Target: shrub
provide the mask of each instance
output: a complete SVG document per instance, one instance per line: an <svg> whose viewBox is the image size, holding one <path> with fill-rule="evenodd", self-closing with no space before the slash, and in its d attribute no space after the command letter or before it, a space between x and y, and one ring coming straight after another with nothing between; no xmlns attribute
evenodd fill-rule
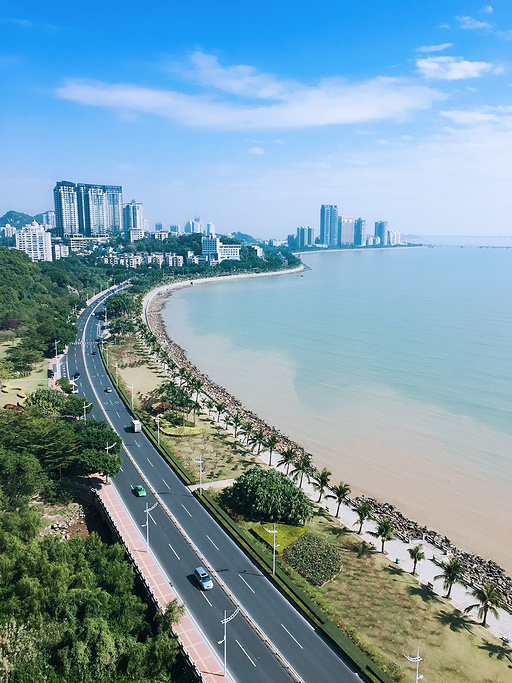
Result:
<svg viewBox="0 0 512 683"><path fill-rule="evenodd" d="M339 573L341 566L341 551L333 544L325 540L317 534L307 533L285 549L283 553L284 559L297 571L313 585L321 585L332 579Z"/></svg>

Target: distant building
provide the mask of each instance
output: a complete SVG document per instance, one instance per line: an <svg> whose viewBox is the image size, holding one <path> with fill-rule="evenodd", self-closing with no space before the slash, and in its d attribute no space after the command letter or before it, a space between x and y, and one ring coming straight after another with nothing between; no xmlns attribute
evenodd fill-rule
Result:
<svg viewBox="0 0 512 683"><path fill-rule="evenodd" d="M6 238L11 238L15 236L17 231L17 228L8 224L6 224L3 229L3 236Z"/></svg>
<svg viewBox="0 0 512 683"><path fill-rule="evenodd" d="M383 246L387 246L388 242L388 221L375 221L375 238L379 238L379 244Z"/></svg>
<svg viewBox="0 0 512 683"><path fill-rule="evenodd" d="M264 252L263 248L258 245L248 245L253 249L254 249L258 258L264 258Z"/></svg>
<svg viewBox="0 0 512 683"><path fill-rule="evenodd" d="M295 246L299 249L311 246L313 246L315 242L314 229L310 227L298 227L297 230L295 240Z"/></svg>
<svg viewBox="0 0 512 683"><path fill-rule="evenodd" d="M53 261L52 255L51 234L35 221L33 223L22 228L15 233L15 248L23 251L30 257L33 262L40 261Z"/></svg>
<svg viewBox="0 0 512 683"><path fill-rule="evenodd" d="M366 227L366 221L361 218L356 218L354 226L354 246L366 246L366 240L367 236Z"/></svg>
<svg viewBox="0 0 512 683"><path fill-rule="evenodd" d="M185 234L199 233L203 233L203 224L199 217L195 217L193 221L188 221L185 225L184 230Z"/></svg>
<svg viewBox="0 0 512 683"><path fill-rule="evenodd" d="M77 235L92 236L102 236L116 234L122 232L122 187L105 185L77 184L67 181L57 182L54 189L55 219L57 231L60 237Z"/></svg>
<svg viewBox="0 0 512 683"><path fill-rule="evenodd" d="M56 224L55 211L48 211L44 213L43 212L42 221L43 227L47 228L48 229L52 229L56 227Z"/></svg>
<svg viewBox="0 0 512 683"><path fill-rule="evenodd" d="M169 228L170 232L174 235L176 236L182 234L181 226L179 225L170 225Z"/></svg>
<svg viewBox="0 0 512 683"><path fill-rule="evenodd" d="M374 246L374 236L370 235L367 235L366 238L366 246Z"/></svg>
<svg viewBox="0 0 512 683"><path fill-rule="evenodd" d="M144 229L133 229L129 230L129 240L131 243L144 239L145 235L145 233Z"/></svg>
<svg viewBox="0 0 512 683"><path fill-rule="evenodd" d="M206 230L206 235L209 236L215 235L215 225L212 223L207 223Z"/></svg>
<svg viewBox="0 0 512 683"><path fill-rule="evenodd" d="M241 245L237 244L222 244L220 238L214 235L210 236L203 236L202 241L202 255L210 262L215 261L220 263L224 260L240 260L240 251Z"/></svg>
<svg viewBox="0 0 512 683"><path fill-rule="evenodd" d="M337 246L354 246L355 226L355 219L352 217L346 217L338 216L338 235Z"/></svg>
<svg viewBox="0 0 512 683"><path fill-rule="evenodd" d="M388 231L388 245L393 246L401 244L401 236L400 232L396 231Z"/></svg>
<svg viewBox="0 0 512 683"><path fill-rule="evenodd" d="M155 225L155 231L163 230L163 223L161 222L156 222Z"/></svg>
<svg viewBox="0 0 512 683"><path fill-rule="evenodd" d="M184 258L183 256L172 253L168 253L167 255L166 253L166 262L167 266L172 267L183 267L184 263Z"/></svg>
<svg viewBox="0 0 512 683"><path fill-rule="evenodd" d="M59 260L63 258L67 258L70 254L70 248L68 245L58 242L53 245L54 255L54 260Z"/></svg>
<svg viewBox="0 0 512 683"><path fill-rule="evenodd" d="M143 207L142 203L138 203L134 200L130 200L132 201L124 205L123 210L123 227L127 236L132 231L141 231L144 233L145 230L143 212Z"/></svg>
<svg viewBox="0 0 512 683"><path fill-rule="evenodd" d="M338 246L338 207L335 205L322 205L320 215L320 243L330 246Z"/></svg>
<svg viewBox="0 0 512 683"><path fill-rule="evenodd" d="M154 238L162 241L168 239L170 234L169 231L165 230L159 230L154 232Z"/></svg>

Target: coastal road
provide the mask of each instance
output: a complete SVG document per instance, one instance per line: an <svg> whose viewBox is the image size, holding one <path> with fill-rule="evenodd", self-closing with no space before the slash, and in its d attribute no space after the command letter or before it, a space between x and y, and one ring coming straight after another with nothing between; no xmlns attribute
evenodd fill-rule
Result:
<svg viewBox="0 0 512 683"><path fill-rule="evenodd" d="M141 544L148 530L151 550L175 590L222 662L224 627L221 620L240 608L240 612L227 624L227 656L228 672L234 680L246 683L291 681L294 677L307 683L338 682L354 683L363 680L353 668L287 600L214 520L163 459L144 434L131 432L131 415L118 395L105 370L97 346L97 319L93 313L103 308L103 296L82 312L77 323L78 333L77 342L69 347L66 360L68 378L78 371L81 377L77 380L79 393L93 403L92 417L107 420L124 441L122 470L112 482L137 526L141 529ZM199 590L193 578L193 569L203 563L211 572L214 579L214 589L206 592ZM131 489L141 483L149 493L146 498L136 498ZM148 515L148 529L142 527L146 524L146 505L155 507Z"/></svg>

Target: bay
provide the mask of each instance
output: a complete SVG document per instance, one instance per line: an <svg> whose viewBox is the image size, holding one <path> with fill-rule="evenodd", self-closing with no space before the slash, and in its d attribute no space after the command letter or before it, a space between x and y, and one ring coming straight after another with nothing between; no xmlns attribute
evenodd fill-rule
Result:
<svg viewBox="0 0 512 683"><path fill-rule="evenodd" d="M312 269L301 275L214 282L173 292L162 314L170 337L187 350L190 360L271 424L275 425L314 454L315 464L333 471L333 481L348 480L354 490L396 504L406 515L449 536L455 543L512 568L510 533L512 518L512 311L509 297L512 290L512 250L437 247L306 254L303 261Z"/></svg>

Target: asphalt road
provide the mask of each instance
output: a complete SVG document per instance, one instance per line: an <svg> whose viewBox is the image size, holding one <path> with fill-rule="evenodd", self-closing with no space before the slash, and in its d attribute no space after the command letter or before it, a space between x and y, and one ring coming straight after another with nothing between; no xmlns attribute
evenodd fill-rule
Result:
<svg viewBox="0 0 512 683"><path fill-rule="evenodd" d="M92 418L107 419L124 441L122 470L112 482L141 533L141 541L145 542L147 531L151 550L178 595L222 662L224 651L222 618L242 609L227 625L227 669L230 676L239 683L292 681L289 666L297 678L308 683L360 682L361 678L324 638L283 596L206 511L163 459L144 434L131 432L131 417L107 375L97 348L98 321L93 312L103 308L101 299L83 311L77 323L78 332L77 343L70 346L64 362L64 374L71 378L75 372L81 373L77 383L80 394L93 403ZM212 573L214 589L202 592L193 578L193 569L202 564ZM147 492L146 498L137 498L131 490L138 484L142 484ZM150 508L157 503L147 516L146 506ZM251 626L245 616L257 627L257 631ZM106 393L107 386L113 388L112 393ZM150 522L146 531L146 516Z"/></svg>

